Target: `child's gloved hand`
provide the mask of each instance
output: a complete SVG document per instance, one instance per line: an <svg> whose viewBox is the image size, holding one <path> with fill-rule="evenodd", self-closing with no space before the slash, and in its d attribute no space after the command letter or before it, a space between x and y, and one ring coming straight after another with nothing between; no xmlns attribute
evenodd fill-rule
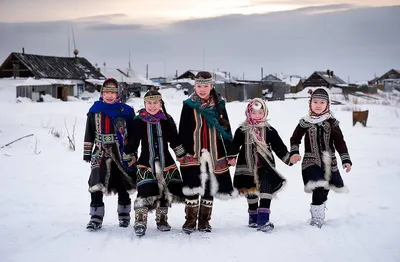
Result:
<svg viewBox="0 0 400 262"><path fill-rule="evenodd" d="M346 173L350 172L351 170L351 164L347 163L346 163L344 164L343 165L343 169L346 169Z"/></svg>
<svg viewBox="0 0 400 262"><path fill-rule="evenodd" d="M301 160L301 156L299 154L295 154L291 156L290 159L290 163L295 164Z"/></svg>

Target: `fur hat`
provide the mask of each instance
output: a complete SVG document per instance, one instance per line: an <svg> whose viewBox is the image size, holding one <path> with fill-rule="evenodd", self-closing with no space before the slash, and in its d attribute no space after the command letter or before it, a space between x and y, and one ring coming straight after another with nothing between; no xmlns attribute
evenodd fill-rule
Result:
<svg viewBox="0 0 400 262"><path fill-rule="evenodd" d="M313 99L321 99L326 100L329 104L329 95L327 91L326 90L322 88L317 88L319 89L314 90L311 95L310 102Z"/></svg>
<svg viewBox="0 0 400 262"><path fill-rule="evenodd" d="M117 80L113 78L107 78L103 83L103 85L101 89L101 93L105 92L103 91L114 92L119 93L119 84Z"/></svg>

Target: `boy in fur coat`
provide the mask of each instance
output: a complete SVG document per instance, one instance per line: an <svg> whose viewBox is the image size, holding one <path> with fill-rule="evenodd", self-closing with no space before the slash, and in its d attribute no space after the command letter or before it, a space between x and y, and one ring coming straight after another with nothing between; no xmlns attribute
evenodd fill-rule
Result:
<svg viewBox="0 0 400 262"><path fill-rule="evenodd" d="M137 197L134 203L135 217L135 221L134 228L136 235L141 236L145 234L147 227L147 217L149 211L156 209L156 218L157 228L161 231L169 231L171 228L167 220L168 208L174 202L184 202L184 197L182 191L182 179L178 168L169 151L168 143L173 150L177 158L183 157L186 153L178 138L177 129L173 119L167 112L161 94L157 91L150 90L144 95L145 108L140 110L134 121L135 133L131 151L135 152L141 143L141 151L140 156L137 162Z"/></svg>
<svg viewBox="0 0 400 262"><path fill-rule="evenodd" d="M301 119L294 131L290 140L291 146L290 160L293 164L301 160L299 153L299 145L304 135L305 137L304 145L305 151L302 163L302 173L304 185L304 189L306 193L312 193L312 201L310 209L311 215L311 220L310 224L321 228L325 219L325 205L330 188L337 192L348 192L337 167L337 161L334 150L338 151L344 168L349 172L352 165L344 137L339 126L339 121L335 119L330 110L329 96L326 90L322 88L317 88L311 95L309 106L309 114Z"/></svg>
<svg viewBox="0 0 400 262"><path fill-rule="evenodd" d="M255 98L250 101L246 109L246 119L236 131L234 137L234 144L239 153L234 178L234 185L242 195L247 197L248 204L249 222L248 226L264 232L269 232L275 227L270 221L270 207L272 198L285 184L286 180L275 168L275 163L272 151L287 165L291 165L289 162L289 153L285 145L276 130L267 122L268 110L266 103L261 98Z"/></svg>
<svg viewBox="0 0 400 262"><path fill-rule="evenodd" d="M96 230L101 228L105 211L103 199L103 194L118 193L118 207L117 209L120 227L128 227L130 222L131 200L129 194L135 187L134 179L129 171L132 160L135 155L135 151L129 151L129 144L132 143L134 111L133 108L123 103L118 102L118 83L113 77L105 80L102 87L100 100L95 102L89 110L87 118L84 142L84 160L91 163L91 174L88 182L91 195L90 212L91 217L87 227L88 230Z"/></svg>

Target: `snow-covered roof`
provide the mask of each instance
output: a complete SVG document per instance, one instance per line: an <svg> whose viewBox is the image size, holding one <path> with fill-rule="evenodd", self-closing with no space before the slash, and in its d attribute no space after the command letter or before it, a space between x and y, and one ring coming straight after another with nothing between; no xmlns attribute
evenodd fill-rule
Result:
<svg viewBox="0 0 400 262"><path fill-rule="evenodd" d="M0 78L0 89L3 88L14 88L18 85L22 83L27 79L25 78L15 78L17 79L11 78Z"/></svg>
<svg viewBox="0 0 400 262"><path fill-rule="evenodd" d="M285 83L288 85L293 86L297 86L301 79L302 81L305 79L300 76L296 75L285 75L281 74L279 78Z"/></svg>
<svg viewBox="0 0 400 262"><path fill-rule="evenodd" d="M21 83L15 85L18 86L32 86L51 85L55 84L68 85L75 85L76 83L70 80L54 79L41 79L27 78L26 80Z"/></svg>
<svg viewBox="0 0 400 262"><path fill-rule="evenodd" d="M185 78L183 79L177 79L173 80L170 82L171 84L184 83L188 83L194 86L195 82L195 81L189 78Z"/></svg>
<svg viewBox="0 0 400 262"><path fill-rule="evenodd" d="M127 84L139 83L142 85L154 85L156 84L152 81L147 79L131 69L127 69L123 70L118 68L101 68L101 73L107 77L112 77L116 79L117 81L122 82L129 83Z"/></svg>
<svg viewBox="0 0 400 262"><path fill-rule="evenodd" d="M103 85L104 81L105 80L93 79L87 79L84 81L92 84L95 85Z"/></svg>

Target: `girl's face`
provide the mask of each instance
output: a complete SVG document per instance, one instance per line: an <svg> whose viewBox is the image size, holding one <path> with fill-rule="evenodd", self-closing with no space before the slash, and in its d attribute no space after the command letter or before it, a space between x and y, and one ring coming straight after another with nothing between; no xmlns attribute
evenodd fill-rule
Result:
<svg viewBox="0 0 400 262"><path fill-rule="evenodd" d="M195 87L195 91L198 96L203 99L208 99L210 97L210 93L212 88L212 83L207 83L209 84L196 84Z"/></svg>
<svg viewBox="0 0 400 262"><path fill-rule="evenodd" d="M252 109L250 115L251 119L256 120L256 121L261 120L263 119L265 115L264 110L260 109L262 110L256 110Z"/></svg>
<svg viewBox="0 0 400 262"><path fill-rule="evenodd" d="M145 102L145 107L146 111L152 115L153 115L157 114L160 110L162 106L161 105L161 101L159 100L150 100Z"/></svg>
<svg viewBox="0 0 400 262"><path fill-rule="evenodd" d="M111 104L115 102L117 98L117 94L116 92L104 91L102 94L103 101L108 104Z"/></svg>
<svg viewBox="0 0 400 262"><path fill-rule="evenodd" d="M318 98L313 98L311 101L311 110L316 114L320 114L324 112L327 108L328 104L326 100Z"/></svg>

